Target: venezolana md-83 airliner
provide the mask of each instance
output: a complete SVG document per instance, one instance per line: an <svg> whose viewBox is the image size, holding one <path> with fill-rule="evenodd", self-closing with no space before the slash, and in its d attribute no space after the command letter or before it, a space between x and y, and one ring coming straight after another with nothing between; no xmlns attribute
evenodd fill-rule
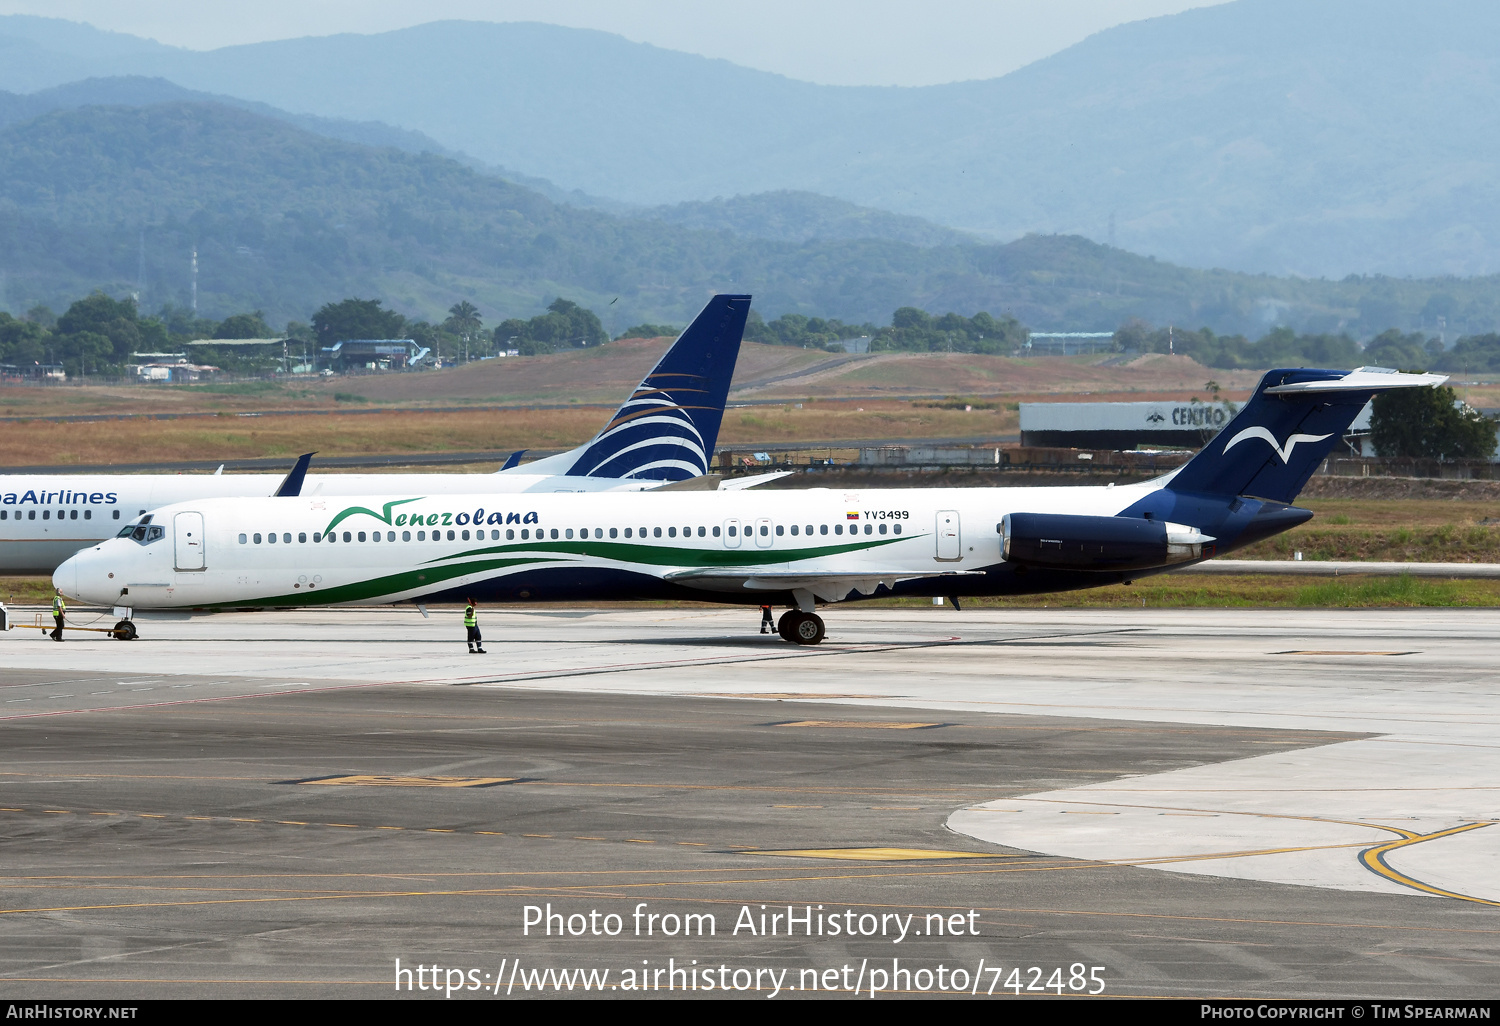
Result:
<svg viewBox="0 0 1500 1026"><path fill-rule="evenodd" d="M76 551L114 536L123 524L157 506L222 498L359 495L398 490L426 495L487 494L640 490L705 474L711 460L751 301L749 295L721 295L713 298L595 437L584 446L518 467L519 453L497 474L388 474L306 475L305 457L285 479L277 475L0 475L0 573L49 573Z"/></svg>
<svg viewBox="0 0 1500 1026"><path fill-rule="evenodd" d="M164 507L128 524L118 537L72 556L52 577L56 588L75 601L117 607L116 637L134 637L131 609L219 609L446 601L517 602L641 599L691 599L791 606L778 625L786 640L815 645L825 636L817 605L884 595L965 596L1052 592L1125 582L1223 554L1304 523L1314 514L1290 504L1369 398L1389 389L1438 385L1445 377L1363 368L1351 372L1297 369L1268 372L1247 404L1201 452L1179 469L1153 481L1116 487L650 492L598 495L498 494L215 500Z"/></svg>

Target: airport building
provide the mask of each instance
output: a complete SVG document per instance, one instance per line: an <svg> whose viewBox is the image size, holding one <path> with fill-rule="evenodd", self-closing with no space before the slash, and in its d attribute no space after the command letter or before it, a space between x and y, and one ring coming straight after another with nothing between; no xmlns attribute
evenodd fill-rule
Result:
<svg viewBox="0 0 1500 1026"><path fill-rule="evenodd" d="M1134 403L1020 403L1020 429L1022 446L1108 450L1201 448L1234 417L1237 407L1232 403L1173 402L1142 402ZM1359 414L1344 437L1350 455L1374 455L1369 445L1370 409L1368 405Z"/></svg>

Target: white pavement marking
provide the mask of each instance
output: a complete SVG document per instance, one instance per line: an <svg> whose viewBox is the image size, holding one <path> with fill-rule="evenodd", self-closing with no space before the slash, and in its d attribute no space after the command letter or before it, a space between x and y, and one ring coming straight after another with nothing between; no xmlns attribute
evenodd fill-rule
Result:
<svg viewBox="0 0 1500 1026"><path fill-rule="evenodd" d="M953 813L949 826L989 842L1052 854L1144 864L1165 870L1404 894L1446 892L1500 902L1500 824L1500 773L1500 680L1493 663L1500 646L1500 619L1487 610L1023 610L879 609L852 606L828 609L829 642L807 650L759 634L756 610L482 611L491 655L467 654L457 613L426 620L406 610L330 610L241 614L141 622L142 641L118 642L105 638L64 647L30 644L16 632L1 638L8 666L33 666L51 675L109 673L129 677L120 688L157 685L155 694L116 693L111 708L196 700L161 688L163 673L188 671L219 676L212 696L304 694L324 688L397 683L551 690L816 699L844 704L1375 734L1373 738L1015 798ZM1403 839L1405 845L1362 860L1360 852ZM1474 828L1425 841L1418 837L1458 827ZM267 679L307 682L307 687L273 686Z"/></svg>

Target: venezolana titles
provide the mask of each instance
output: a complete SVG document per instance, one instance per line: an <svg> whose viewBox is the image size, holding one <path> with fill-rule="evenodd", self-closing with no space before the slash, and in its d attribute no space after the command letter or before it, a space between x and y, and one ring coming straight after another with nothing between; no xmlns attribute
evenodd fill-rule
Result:
<svg viewBox="0 0 1500 1026"><path fill-rule="evenodd" d="M324 530L325 535L347 518L359 514L365 514L391 526L449 526L523 524L528 525L539 523L539 515L534 511L524 513L487 511L483 508L455 513L451 512L406 511L392 515L396 506L423 501L423 497L389 501L383 505L381 513L362 506L347 507L334 516Z"/></svg>

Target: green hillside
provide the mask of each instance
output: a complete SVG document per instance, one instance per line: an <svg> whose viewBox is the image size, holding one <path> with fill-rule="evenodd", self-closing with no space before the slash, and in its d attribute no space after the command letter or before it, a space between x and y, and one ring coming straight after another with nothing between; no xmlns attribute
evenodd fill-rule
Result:
<svg viewBox="0 0 1500 1026"><path fill-rule="evenodd" d="M1500 324L1498 280L1352 278L1334 282L1185 269L1073 237L1029 236L1009 245L920 245L889 239L769 239L558 205L535 191L441 156L368 146L320 135L243 109L200 103L57 110L0 128L0 306L18 314L39 303L60 310L97 287L117 296L139 292L142 311L189 302L191 252L198 248L198 310L209 318L260 309L273 325L306 318L324 303L350 296L380 299L403 314L439 322L456 301L472 301L488 323L538 314L560 294L601 312L611 335L641 322L683 324L713 291L750 291L766 320L787 312L886 325L897 307L1013 316L1033 329L1111 330L1132 318L1259 336L1278 322L1306 331L1374 334L1390 326L1445 319L1449 336L1494 331Z"/></svg>

